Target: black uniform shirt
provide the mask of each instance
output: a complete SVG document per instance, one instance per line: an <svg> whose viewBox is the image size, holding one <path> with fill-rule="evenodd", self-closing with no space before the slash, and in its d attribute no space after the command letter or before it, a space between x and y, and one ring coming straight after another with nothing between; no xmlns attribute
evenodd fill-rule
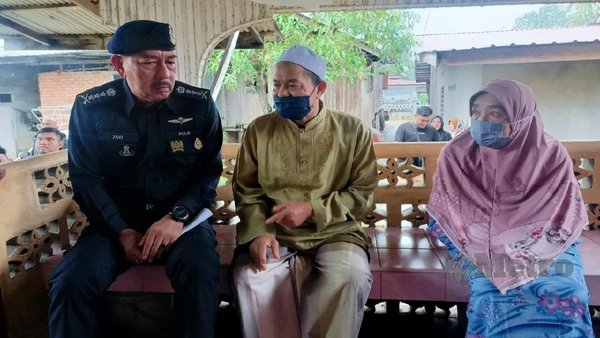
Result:
<svg viewBox="0 0 600 338"><path fill-rule="evenodd" d="M220 153L222 142L222 133L220 117L208 90L190 86L180 82L175 82L174 90L167 99L150 107L143 107L136 104L125 80L120 79L91 89L78 95L73 106L69 128L69 158L70 176L75 194L74 198L90 221L90 226L108 234L117 235L122 229L131 228L143 232L153 223L168 213L174 205L182 205L188 208L193 216L204 208L210 207L216 195L216 186L223 168Z"/></svg>
<svg viewBox="0 0 600 338"><path fill-rule="evenodd" d="M427 125L423 128L418 127L412 122L406 122L398 127L396 131L395 138L395 142L425 142L440 141L439 135L433 126Z"/></svg>

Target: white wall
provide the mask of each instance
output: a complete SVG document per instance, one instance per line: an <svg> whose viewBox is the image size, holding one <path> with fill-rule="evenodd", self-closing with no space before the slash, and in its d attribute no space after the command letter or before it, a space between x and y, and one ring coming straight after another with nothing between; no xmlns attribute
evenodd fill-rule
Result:
<svg viewBox="0 0 600 338"><path fill-rule="evenodd" d="M22 111L28 112L33 108L39 107L40 103L39 92L37 80L37 70L35 67L8 65L0 66L0 93L12 95L12 102L7 104L2 104L2 118L0 122L0 141L0 145L6 149L9 156L14 158L18 152L29 149L33 144L34 133L30 128Z"/></svg>
<svg viewBox="0 0 600 338"><path fill-rule="evenodd" d="M442 115L447 125L447 120L456 116L460 119L467 125L469 125L469 113L468 100L482 85L482 71L483 67L480 65L474 65L470 66L460 66L436 67L436 88L432 88L431 99L432 106L435 115ZM443 88L443 99L442 96L442 86Z"/></svg>
<svg viewBox="0 0 600 338"><path fill-rule="evenodd" d="M520 81L530 85L536 94L538 107L544 123L546 131L558 139L563 140L600 140L600 131L595 122L600 120L600 59L592 61L556 62L519 64L459 66L437 67L435 75L437 82L436 88L432 88L432 105L436 114L441 108L441 86L444 86L444 100L443 111L445 120L459 114L465 123L469 121L468 108L468 98L487 82L494 79L511 79Z"/></svg>
<svg viewBox="0 0 600 338"><path fill-rule="evenodd" d="M484 67L483 78L485 82L497 78L514 79L528 84L536 93L538 108L545 126L545 131L560 140L600 140L600 131L596 122L600 120L600 60L589 61L540 63L509 65L489 65Z"/></svg>
<svg viewBox="0 0 600 338"><path fill-rule="evenodd" d="M9 158L15 158L17 153L16 151L17 147L16 142L17 140L15 134L15 125L13 117L13 114L10 103L0 103L0 127L0 146L5 149Z"/></svg>

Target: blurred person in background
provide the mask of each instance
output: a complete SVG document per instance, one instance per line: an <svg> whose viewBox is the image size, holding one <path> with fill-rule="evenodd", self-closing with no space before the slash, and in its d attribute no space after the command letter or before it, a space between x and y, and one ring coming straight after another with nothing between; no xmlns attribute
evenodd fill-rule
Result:
<svg viewBox="0 0 600 338"><path fill-rule="evenodd" d="M12 159L11 159L7 156L6 151L3 147L0 146L0 164L4 164L12 161Z"/></svg>
<svg viewBox="0 0 600 338"><path fill-rule="evenodd" d="M439 137L439 141L449 141L453 138L452 137L450 133L444 130L444 124L443 119L440 115L436 116L432 119L430 124L437 130Z"/></svg>
<svg viewBox="0 0 600 338"><path fill-rule="evenodd" d="M56 128L52 127L42 127L36 134L33 148L28 151L19 153L18 158L22 159L37 155L45 154L58 151L64 149L65 143L64 139L66 135Z"/></svg>
<svg viewBox="0 0 600 338"><path fill-rule="evenodd" d="M456 117L452 117L454 118L449 119L448 126L448 130L452 138L456 136L465 129L464 125L460 119Z"/></svg>

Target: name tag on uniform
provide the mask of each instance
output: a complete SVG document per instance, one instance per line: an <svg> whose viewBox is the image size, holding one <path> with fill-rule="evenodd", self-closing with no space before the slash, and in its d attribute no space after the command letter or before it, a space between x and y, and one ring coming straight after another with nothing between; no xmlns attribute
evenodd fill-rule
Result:
<svg viewBox="0 0 600 338"><path fill-rule="evenodd" d="M138 140L138 135L135 133L130 133L108 132L102 132L100 133L99 134L99 139L103 141L114 141L137 142Z"/></svg>

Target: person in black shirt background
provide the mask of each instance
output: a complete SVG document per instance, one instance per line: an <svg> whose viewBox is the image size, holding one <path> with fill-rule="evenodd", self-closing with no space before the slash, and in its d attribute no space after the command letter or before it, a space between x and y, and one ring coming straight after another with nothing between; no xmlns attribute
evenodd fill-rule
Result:
<svg viewBox="0 0 600 338"><path fill-rule="evenodd" d="M435 129L435 128L430 125L431 117L433 112L431 108L427 106L419 106L414 116L414 120L400 125L397 129L395 136L395 142L426 142L439 141L439 135ZM413 160L413 165L419 167L423 166L422 158L415 157Z"/></svg>

